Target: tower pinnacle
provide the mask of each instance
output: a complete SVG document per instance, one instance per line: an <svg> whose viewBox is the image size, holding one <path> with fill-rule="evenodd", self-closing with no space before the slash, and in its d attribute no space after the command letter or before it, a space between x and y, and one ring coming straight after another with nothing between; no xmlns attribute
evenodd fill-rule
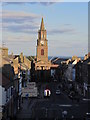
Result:
<svg viewBox="0 0 90 120"><path fill-rule="evenodd" d="M44 25L43 16L42 18L41 25L40 29L43 30L44 30Z"/></svg>

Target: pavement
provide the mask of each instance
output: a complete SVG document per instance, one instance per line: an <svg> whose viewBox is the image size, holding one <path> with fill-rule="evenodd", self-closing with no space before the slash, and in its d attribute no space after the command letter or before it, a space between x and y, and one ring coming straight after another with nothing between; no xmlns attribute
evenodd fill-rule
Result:
<svg viewBox="0 0 90 120"><path fill-rule="evenodd" d="M21 103L21 108L18 112L16 116L17 120L22 119L23 120L24 119L31 118L33 105L35 105L35 104L37 100L35 99L24 98L23 101L22 105Z"/></svg>

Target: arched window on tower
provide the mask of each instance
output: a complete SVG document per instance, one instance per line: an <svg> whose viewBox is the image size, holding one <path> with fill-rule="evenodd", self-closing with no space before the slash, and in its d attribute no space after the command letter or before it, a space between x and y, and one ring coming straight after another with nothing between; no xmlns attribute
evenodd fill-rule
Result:
<svg viewBox="0 0 90 120"><path fill-rule="evenodd" d="M44 55L44 49L41 49L41 55Z"/></svg>

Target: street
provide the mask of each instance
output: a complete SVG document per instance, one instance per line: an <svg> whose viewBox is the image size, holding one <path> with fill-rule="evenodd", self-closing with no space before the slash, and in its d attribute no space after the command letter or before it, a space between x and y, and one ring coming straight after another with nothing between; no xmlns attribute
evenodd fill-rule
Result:
<svg viewBox="0 0 90 120"><path fill-rule="evenodd" d="M21 118L22 119L30 118L35 119L45 119L43 118L48 119L48 118L52 119L66 119L64 118L71 119L84 119L86 116L87 111L88 113L88 105L87 101L83 101L82 98L79 102L75 100L71 100L62 90L61 92L58 96L56 93L56 91L58 84L57 82L52 82L50 83L39 83L40 89L39 87L39 93L40 93L38 98L26 98L23 100L22 107L18 113L17 116L17 120ZM51 96L46 98L44 98L43 93L46 86L51 90ZM40 85L41 84L41 87Z"/></svg>

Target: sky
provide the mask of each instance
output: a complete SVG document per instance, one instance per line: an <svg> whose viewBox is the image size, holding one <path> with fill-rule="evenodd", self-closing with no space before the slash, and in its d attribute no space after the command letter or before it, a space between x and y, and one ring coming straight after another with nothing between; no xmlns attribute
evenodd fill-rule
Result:
<svg viewBox="0 0 90 120"><path fill-rule="evenodd" d="M23 52L25 56L26 55L36 55L36 46L38 35L38 31L40 27L42 17L44 18L44 22L46 30L47 30L48 48L48 55L51 56L71 56L75 55L80 56L84 56L88 51L88 2L40 2L12 2L4 2L2 5L2 41L9 49L9 53L20 54L20 52Z"/></svg>

